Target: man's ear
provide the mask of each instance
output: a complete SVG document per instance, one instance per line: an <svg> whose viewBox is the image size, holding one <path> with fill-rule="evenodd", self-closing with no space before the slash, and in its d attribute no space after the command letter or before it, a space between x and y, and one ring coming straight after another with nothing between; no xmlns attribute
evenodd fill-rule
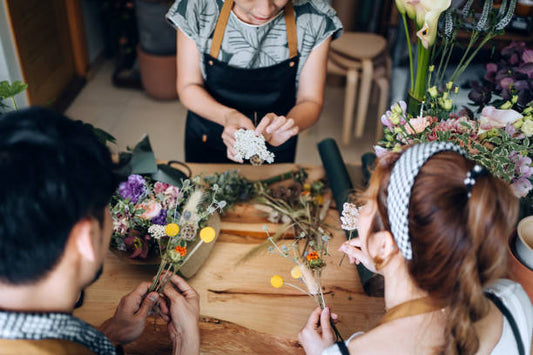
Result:
<svg viewBox="0 0 533 355"><path fill-rule="evenodd" d="M397 251L396 244L391 233L388 231L381 231L374 233L370 241L369 252L372 257L377 259L382 260L386 263Z"/></svg>
<svg viewBox="0 0 533 355"><path fill-rule="evenodd" d="M73 241L73 245L81 256L90 262L94 262L96 259L95 245L94 244L93 238L95 234L95 230L94 229L96 224L94 220L90 218L85 218L76 223L72 229L70 233L69 239Z"/></svg>

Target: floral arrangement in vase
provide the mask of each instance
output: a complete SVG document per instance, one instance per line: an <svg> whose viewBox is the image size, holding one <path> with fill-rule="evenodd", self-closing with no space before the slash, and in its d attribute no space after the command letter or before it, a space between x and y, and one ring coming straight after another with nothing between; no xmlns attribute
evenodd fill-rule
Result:
<svg viewBox="0 0 533 355"><path fill-rule="evenodd" d="M431 14L432 10L424 12L424 25L420 25L425 1L395 1L405 21L406 15L416 19L419 41L418 50L424 52L421 63L419 54L414 90L406 101L396 102L381 118L384 128L384 137L375 148L377 156L388 150L399 151L403 146L423 141L451 141L463 147L471 158L488 169L494 175L509 183L518 197L526 197L532 190L531 177L533 173L531 137L533 133L533 103L531 99L531 52L520 45L512 44L502 50L502 60L487 65L486 88L475 83L469 97L480 106L477 114L468 109L458 110L455 103L459 88L455 83L482 47L492 38L501 33L510 21L516 4L516 0L502 1L500 8L493 8L490 0L484 1L482 13L477 16L471 11L473 1L469 0L461 11L454 9L445 10L439 32L436 12L451 6L449 0ZM453 72L447 77L447 67L454 48L458 29L470 31L469 43ZM502 97L489 104L493 94ZM440 46L434 46L439 39Z"/></svg>

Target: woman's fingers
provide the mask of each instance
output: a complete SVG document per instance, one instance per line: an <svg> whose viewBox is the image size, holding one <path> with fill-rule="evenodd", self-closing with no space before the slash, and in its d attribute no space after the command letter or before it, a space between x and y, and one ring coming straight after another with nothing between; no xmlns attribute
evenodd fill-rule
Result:
<svg viewBox="0 0 533 355"><path fill-rule="evenodd" d="M320 323L320 318L322 311L323 310L319 307L317 307L311 314L308 319L307 324L306 322L305 328L314 329L318 329L319 321Z"/></svg>

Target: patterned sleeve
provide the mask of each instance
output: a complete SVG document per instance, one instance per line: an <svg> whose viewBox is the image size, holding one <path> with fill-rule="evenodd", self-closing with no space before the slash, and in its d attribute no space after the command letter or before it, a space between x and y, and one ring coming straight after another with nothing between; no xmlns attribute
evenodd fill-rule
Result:
<svg viewBox="0 0 533 355"><path fill-rule="evenodd" d="M214 29L219 12L219 7L218 3L222 0L176 0L169 10L166 15L167 20L174 28L179 29L188 37L198 43L202 39L208 38Z"/></svg>
<svg viewBox="0 0 533 355"><path fill-rule="evenodd" d="M333 8L324 0L294 0L295 11L298 17L298 21L302 20L301 22L303 26L306 26L306 35L303 41L313 49L317 47L330 37L334 40L338 38L342 33L342 24Z"/></svg>

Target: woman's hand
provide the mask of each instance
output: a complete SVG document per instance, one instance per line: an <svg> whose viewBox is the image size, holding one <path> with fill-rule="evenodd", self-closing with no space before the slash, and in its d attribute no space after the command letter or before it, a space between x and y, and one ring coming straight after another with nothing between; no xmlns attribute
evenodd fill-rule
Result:
<svg viewBox="0 0 533 355"><path fill-rule="evenodd" d="M373 272L376 272L376 268L374 263L371 259L362 249L361 238L358 237L345 242L340 246L339 251L344 252L348 257L351 263L357 264L361 263L368 269Z"/></svg>
<svg viewBox="0 0 533 355"><path fill-rule="evenodd" d="M262 134L267 142L273 146L278 146L284 143L293 136L298 134L299 128L295 124L294 119L289 119L284 116L278 116L273 113L269 113L263 117L260 123L257 127L255 131L257 135Z"/></svg>
<svg viewBox="0 0 533 355"><path fill-rule="evenodd" d="M187 282L177 275L172 276L162 292L170 302L170 308L163 302L160 303L162 313L170 315L170 321L168 324L168 329L173 345L174 350L173 354L199 354L200 344L199 319L199 295Z"/></svg>
<svg viewBox="0 0 533 355"><path fill-rule="evenodd" d="M303 347L307 355L312 354L320 354L323 350L331 345L335 343L335 336L330 323L330 311L329 307L324 308L323 310L318 306L311 314L305 326L298 335L298 340ZM331 314L331 320L332 318L335 322L339 317L335 314Z"/></svg>
<svg viewBox="0 0 533 355"><path fill-rule="evenodd" d="M234 134L238 129L254 130L255 128L253 124L250 119L238 111L236 110L230 110L224 117L224 130L222 134L222 139L224 143L227 147L227 155L228 159L241 163L243 163L242 159L240 160L235 159L236 152L234 148L235 143L235 139Z"/></svg>

